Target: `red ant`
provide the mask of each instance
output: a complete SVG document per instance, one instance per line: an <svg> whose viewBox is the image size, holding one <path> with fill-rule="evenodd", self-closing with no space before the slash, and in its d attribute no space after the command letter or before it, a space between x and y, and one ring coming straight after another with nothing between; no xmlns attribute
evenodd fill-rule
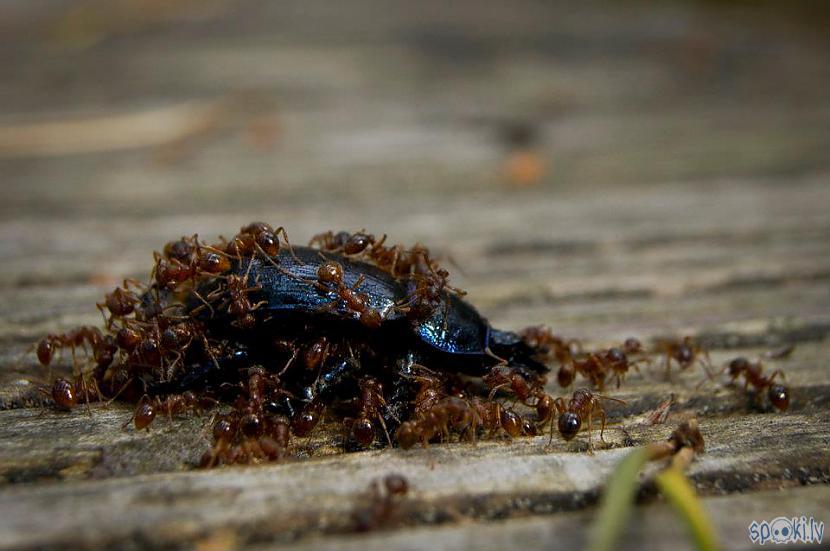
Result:
<svg viewBox="0 0 830 551"><path fill-rule="evenodd" d="M226 278L224 288L213 292L207 297L208 303L218 295L226 295L218 309L225 309L229 315L235 318L232 324L245 329L253 327L256 323L256 318L253 312L268 301L261 301L253 304L248 296L249 293L261 290L259 283L252 286L247 285L248 273L247 270L244 276L231 275ZM252 264L248 264L249 271Z"/></svg>
<svg viewBox="0 0 830 551"><path fill-rule="evenodd" d="M549 362L555 359L560 365L557 375L557 382L561 387L566 388L572 385L576 372L574 361L577 355L581 353L581 343L575 339L566 339L557 335L546 325L526 327L520 334L521 338L528 346L537 351L545 362Z"/></svg>
<svg viewBox="0 0 830 551"><path fill-rule="evenodd" d="M770 403L779 411L786 411L789 406L790 395L789 390L785 385L773 383L777 376L784 377L784 373L778 369L772 372L768 377L763 374L763 366L760 361L751 362L744 357L739 357L730 361L725 369L730 377L730 382L734 383L739 377L744 377L744 392L751 385L759 394L765 390Z"/></svg>
<svg viewBox="0 0 830 551"><path fill-rule="evenodd" d="M381 481L375 480L370 484L368 492L368 506L364 508L358 506L352 514L356 529L360 531L368 531L383 526L387 526L396 516L399 503L409 491L409 481L401 474L389 474Z"/></svg>
<svg viewBox="0 0 830 551"><path fill-rule="evenodd" d="M146 395L141 399L132 416L124 425L125 428L132 421L136 429L141 430L148 428L153 422L159 412L167 414L171 421L173 415L183 414L191 411L197 413L201 413L201 405L194 393L189 390L181 394L172 394L163 398L159 397L150 398Z"/></svg>
<svg viewBox="0 0 830 551"><path fill-rule="evenodd" d="M383 397L381 384L373 378L361 379L359 386L360 393L357 418L351 423L351 435L360 444L364 446L370 446L375 438L375 421L379 422L386 436L387 441L391 447L391 440L381 413L381 408L385 407L386 403Z"/></svg>
<svg viewBox="0 0 830 551"><path fill-rule="evenodd" d="M312 400L305 405L302 409L296 411L292 417L290 422L291 428L294 434L299 437L307 436L318 424L322 417L324 409L324 404L317 400Z"/></svg>
<svg viewBox="0 0 830 551"><path fill-rule="evenodd" d="M302 263L294 254L286 230L281 226L275 230L271 225L263 222L253 222L241 228L239 233L223 248L226 252L240 260L244 257L251 257L258 253L273 264L273 257L278 256L281 249L279 235L283 237L290 253L298 263Z"/></svg>
<svg viewBox="0 0 830 551"><path fill-rule="evenodd" d="M670 339L658 341L655 346L656 353L665 355L666 377L671 378L671 365L672 361L676 362L682 370L688 369L696 362L700 363L709 378L713 378L709 369L711 363L707 349L705 349L690 336L686 336L679 340Z"/></svg>
<svg viewBox="0 0 830 551"><path fill-rule="evenodd" d="M51 390L51 396L56 406L61 409L70 410L78 403L78 394L76 391L75 385L65 379L60 378L55 380Z"/></svg>
<svg viewBox="0 0 830 551"><path fill-rule="evenodd" d="M328 356L330 348L330 345L326 337L320 337L311 342L307 347L303 355L303 362L307 370L319 370Z"/></svg>
<svg viewBox="0 0 830 551"><path fill-rule="evenodd" d="M144 288L141 284L133 280L124 280L123 287L116 287L113 292L105 294L105 299L103 303L97 303L96 306L104 316L105 322L108 328L112 327L115 318L123 318L134 312L136 304L140 304L140 300L136 294L128 289L130 284L139 289ZM105 307L110 313L108 318L104 313Z"/></svg>
<svg viewBox="0 0 830 551"><path fill-rule="evenodd" d="M557 427L560 434L566 441L572 440L577 434L582 426L583 421L587 418L588 436L588 452L593 454L592 433L593 416L598 415L601 420L601 432L600 439L604 442L603 434L606 423L606 414L600 400L610 400L625 404L624 401L606 396L595 394L589 390L583 388L575 391L570 399L557 398L552 404L559 415L557 422ZM551 419L549 446L552 441L554 426Z"/></svg>
<svg viewBox="0 0 830 551"><path fill-rule="evenodd" d="M475 440L475 434L480 421L475 409L469 402L455 396L448 396L441 399L415 420L401 423L396 433L396 438L401 448L408 449L420 441L423 446L427 446L429 441L438 436L446 436L453 430L467 434L468 438Z"/></svg>
<svg viewBox="0 0 830 551"><path fill-rule="evenodd" d="M375 239L374 235L368 234L362 230L353 234L343 231L336 233L329 231L313 236L309 243L309 246L319 245L320 249L329 252L339 252L347 256L362 254L370 247L380 246L386 239L385 234L379 242Z"/></svg>
<svg viewBox="0 0 830 551"><path fill-rule="evenodd" d="M279 460L285 457L289 444L291 432L288 419L282 416L269 416L263 417L250 413L239 418L236 411L217 420L213 427L214 446L202 456L200 467L209 468L219 464L245 464L254 462Z"/></svg>
<svg viewBox="0 0 830 551"><path fill-rule="evenodd" d="M528 403L532 398L538 398L542 391L543 380L538 378L532 382L528 381L529 373L525 374L519 372L519 370L502 366L494 366L487 375L483 376L483 381L490 390L489 398L492 399L498 390L504 388L509 388L519 401L526 405L532 405Z"/></svg>
<svg viewBox="0 0 830 551"><path fill-rule="evenodd" d="M338 300L342 301L350 311L357 315L357 319L365 326L373 329L379 327L383 320L381 314L376 310L370 307L367 295L356 290L364 280L363 274L359 277L351 288L346 286L343 280L343 267L336 261L326 261L318 267L316 287L325 292L334 293ZM330 307L335 307L337 302L333 302Z"/></svg>
<svg viewBox="0 0 830 551"><path fill-rule="evenodd" d="M616 380L616 385L618 389L630 368L633 368L639 372L637 364L648 360L645 359L630 360L628 354L632 353L624 351L627 350L635 352L642 349L626 341L627 346L622 349L615 347L610 348L597 354L603 363L610 371L609 375L613 374ZM604 386L604 384L598 387L601 390Z"/></svg>
<svg viewBox="0 0 830 551"><path fill-rule="evenodd" d="M503 431L510 438L525 436L534 436L538 433L536 425L526 418L520 415L511 409L503 407L499 402L484 399L474 396L471 400L471 404L477 415L479 425L488 431L488 437L492 438L499 430ZM545 402L550 397L545 394L540 394L537 405Z"/></svg>

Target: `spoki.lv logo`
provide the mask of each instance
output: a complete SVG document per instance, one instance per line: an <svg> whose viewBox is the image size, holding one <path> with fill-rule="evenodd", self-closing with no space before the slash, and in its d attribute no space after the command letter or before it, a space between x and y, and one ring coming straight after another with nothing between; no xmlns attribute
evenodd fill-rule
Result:
<svg viewBox="0 0 830 551"><path fill-rule="evenodd" d="M748 529L751 542L763 545L767 543L779 544L798 543L822 543L825 522L818 522L812 517L801 516L799 517L778 517L770 521L752 522Z"/></svg>

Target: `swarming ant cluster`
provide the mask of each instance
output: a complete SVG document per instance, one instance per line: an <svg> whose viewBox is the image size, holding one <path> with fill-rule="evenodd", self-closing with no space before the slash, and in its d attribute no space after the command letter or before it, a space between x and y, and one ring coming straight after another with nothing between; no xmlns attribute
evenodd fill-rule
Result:
<svg viewBox="0 0 830 551"><path fill-rule="evenodd" d="M446 440L533 436L548 428L570 441L587 424L590 450L592 419L605 426L604 401L614 399L601 394L610 382L619 387L629 371L658 357L685 370L698 362L712 378L707 351L689 337L658 342L649 352L633 337L614 348L586 351L578 341L562 338L543 325L515 332L495 330L463 297L465 293L449 284L449 274L423 245L391 245L365 232L328 232L313 236L308 247L292 246L284 229L257 222L244 226L233 238L209 245L195 235L170 242L155 254L149 282L126 280L97 305L105 319L103 328L86 326L45 337L35 346L38 361L48 367L71 356L72 376L56 379L47 391L58 408L69 409L86 402L116 399L136 404L131 421L137 430L148 429L156 417L213 412L213 443L202 459L202 466L279 460L292 455L292 439L306 437L323 421L339 430L345 450L360 449L376 445L408 447ZM760 363L737 357L726 368L732 381L742 378L779 411L788 408L789 390L775 380L780 371L765 377ZM562 397L552 397L545 388L549 366L558 366L556 380L563 389L573 387L578 375L590 388L579 388Z"/></svg>

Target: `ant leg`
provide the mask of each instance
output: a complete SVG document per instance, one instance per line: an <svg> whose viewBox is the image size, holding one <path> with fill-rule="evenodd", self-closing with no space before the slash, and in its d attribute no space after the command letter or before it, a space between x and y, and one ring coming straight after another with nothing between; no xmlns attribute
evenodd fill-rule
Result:
<svg viewBox="0 0 830 551"><path fill-rule="evenodd" d="M288 369L298 355L299 351L297 348L294 348L291 358L287 361L285 366L277 373L277 377L282 376ZM319 376L319 370L318 372L318 378ZM325 356L324 359L325 361ZM322 361L321 364L322 366Z"/></svg>
<svg viewBox="0 0 830 551"><path fill-rule="evenodd" d="M197 297L203 304L205 306L210 310L210 317L211 319L215 316L215 312L213 308L207 300L197 291L194 288L192 291L193 295ZM197 308L201 309L201 306Z"/></svg>
<svg viewBox="0 0 830 551"><path fill-rule="evenodd" d="M205 350L211 359L217 369L218 370L222 370L215 356L210 348L209 342L203 333L201 336Z"/></svg>
<svg viewBox="0 0 830 551"><path fill-rule="evenodd" d="M506 365L509 363L507 359L502 358L498 356L494 353L492 351L489 346L486 346L484 350L486 355L490 356L490 357L495 359L499 361L498 365Z"/></svg>
<svg viewBox="0 0 830 551"><path fill-rule="evenodd" d="M104 402L104 406L106 407L116 400L121 393L128 388L128 386L134 381L131 377L111 398Z"/></svg>
<svg viewBox="0 0 830 551"><path fill-rule="evenodd" d="M297 263L302 265L304 264L296 255L290 242L286 231L284 227L281 226L275 230L274 234L277 235L282 234L288 248L289 252L293 258Z"/></svg>
<svg viewBox="0 0 830 551"><path fill-rule="evenodd" d="M358 287L365 281L365 277L362 273L352 286L351 289L357 291Z"/></svg>
<svg viewBox="0 0 830 551"><path fill-rule="evenodd" d="M606 414L604 410L600 409L598 413L600 415L601 419L601 432L600 439L603 444L607 444L604 440L604 429L606 426Z"/></svg>
<svg viewBox="0 0 830 551"><path fill-rule="evenodd" d="M491 391L488 397L489 400L492 400L496 393L496 392L502 388L508 387L511 385L508 383L504 383L494 387Z"/></svg>
<svg viewBox="0 0 830 551"><path fill-rule="evenodd" d="M779 369L777 369L771 373L769 379L770 383L774 381L776 377L780 375L783 380L786 381L786 377L784 372Z"/></svg>
<svg viewBox="0 0 830 551"><path fill-rule="evenodd" d="M392 444L390 435L387 428L386 424L382 416L383 415L377 415L377 418L381 425L385 434L389 448L392 448Z"/></svg>
<svg viewBox="0 0 830 551"><path fill-rule="evenodd" d="M590 411L589 409L587 426L588 432L588 454L593 455L592 431L592 412L593 408L592 407Z"/></svg>

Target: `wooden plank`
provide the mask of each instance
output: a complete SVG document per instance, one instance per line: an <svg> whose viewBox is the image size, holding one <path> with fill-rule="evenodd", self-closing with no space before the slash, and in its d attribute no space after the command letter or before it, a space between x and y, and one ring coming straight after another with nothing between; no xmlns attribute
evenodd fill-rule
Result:
<svg viewBox="0 0 830 551"><path fill-rule="evenodd" d="M640 426L641 417L672 392L679 398L671 423L697 414L709 447L690 472L729 549L747 546L746 526L751 520L801 513L827 520L830 295L830 100L830 48L812 25L790 12L752 13L678 3L661 7L482 3L425 4L418 14L403 3L216 2L205 12L184 1L166 10L134 0L116 4L86 0L35 6L16 2L1 14L0 133L7 141L0 162L4 193L0 218L0 548L75 547L261 546L301 543L304 547L544 547L552 541L582 545L598 493L611 467L630 446L666 437L671 426ZM157 421L148 434L121 428L131 409L121 404L62 413L43 408L37 384L44 376L27 350L42 333L101 322L93 304L124 276L147 277L152 251L178 235L227 235L253 218L284 224L295 243L327 228L366 229L405 243L421 241L451 260L453 279L496 326L514 329L540 322L599 347L633 334L646 340L665 334L699 334L718 366L738 355L756 356L783 343L797 343L795 355L781 364L795 392L788 414L761 413L737 390L712 384L697 388L701 373L684 373L669 384L657 366L632 375L614 395L628 404L610 409L609 449L587 456L584 436L572 444L540 438L340 454L341 427L330 426L292 445L298 460L263 467L192 471L205 446L208 417ZM355 536L354 515L366 506L368 482L388 471L406 474L414 489L385 531ZM100 123L189 106L222 106L171 131L106 139ZM686 541L662 503L649 503L638 511L627 547L674 548ZM527 125L538 137L532 147L545 169L538 184L520 188L504 178L512 147L505 137L515 125ZM96 130L81 144L67 134L24 142L10 134L44 128ZM92 27L67 35L81 14L104 10Z"/></svg>

